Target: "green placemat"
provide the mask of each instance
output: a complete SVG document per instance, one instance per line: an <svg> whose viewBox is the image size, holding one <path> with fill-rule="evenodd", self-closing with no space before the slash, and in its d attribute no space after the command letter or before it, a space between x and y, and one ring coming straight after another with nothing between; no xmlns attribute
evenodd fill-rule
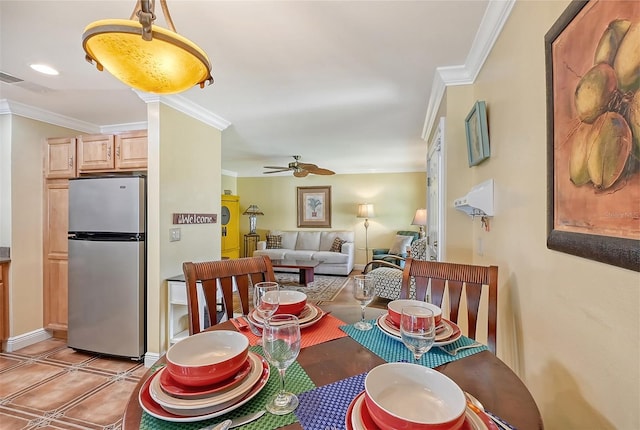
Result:
<svg viewBox="0 0 640 430"><path fill-rule="evenodd" d="M278 369L271 367L270 377L264 388L251 400L239 408L228 413L211 419L187 423L179 423L162 420L154 417L143 411L140 427L141 430L196 430L208 425L219 423L227 419L231 419L262 410L267 401L278 392L280 385ZM285 384L287 390L297 394L311 390L316 387L296 360L286 371ZM297 422L297 417L292 413L282 416L277 416L267 412L258 421L242 426L243 429L252 430L271 430ZM254 345L250 350L264 356L262 348Z"/></svg>

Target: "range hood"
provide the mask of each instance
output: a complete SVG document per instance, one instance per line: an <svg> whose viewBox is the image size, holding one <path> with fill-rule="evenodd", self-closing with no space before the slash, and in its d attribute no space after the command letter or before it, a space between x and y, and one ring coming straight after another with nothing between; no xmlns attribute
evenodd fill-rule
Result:
<svg viewBox="0 0 640 430"><path fill-rule="evenodd" d="M493 197L494 181L492 178L473 187L467 195L454 200L454 207L472 217L479 216L494 216L494 204Z"/></svg>

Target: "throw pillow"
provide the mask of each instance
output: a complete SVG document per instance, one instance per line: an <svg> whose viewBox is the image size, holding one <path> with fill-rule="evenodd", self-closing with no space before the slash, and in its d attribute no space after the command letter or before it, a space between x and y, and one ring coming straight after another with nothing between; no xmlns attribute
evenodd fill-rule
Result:
<svg viewBox="0 0 640 430"><path fill-rule="evenodd" d="M406 253L406 248L410 245L413 238L412 236L396 235L393 243L389 250L389 254L402 255Z"/></svg>
<svg viewBox="0 0 640 430"><path fill-rule="evenodd" d="M331 252L341 252L341 248L342 246L346 241L338 237L336 237L330 249Z"/></svg>
<svg viewBox="0 0 640 430"><path fill-rule="evenodd" d="M267 249L277 249L282 248L282 236L280 235L266 235L266 244Z"/></svg>

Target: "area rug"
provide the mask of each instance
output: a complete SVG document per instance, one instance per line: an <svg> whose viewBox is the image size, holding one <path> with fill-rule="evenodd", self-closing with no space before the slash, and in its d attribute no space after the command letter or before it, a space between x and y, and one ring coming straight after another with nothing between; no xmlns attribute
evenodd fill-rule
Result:
<svg viewBox="0 0 640 430"><path fill-rule="evenodd" d="M307 286L299 284L299 273L293 273L275 272L276 278L283 288L289 290L294 290L304 292L307 296L307 300L315 303L327 301L333 301L347 284L350 278L343 276L315 275L314 280Z"/></svg>

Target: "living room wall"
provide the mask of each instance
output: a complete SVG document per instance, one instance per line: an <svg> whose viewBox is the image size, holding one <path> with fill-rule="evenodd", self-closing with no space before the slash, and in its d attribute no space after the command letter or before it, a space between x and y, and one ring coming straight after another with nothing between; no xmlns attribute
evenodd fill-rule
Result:
<svg viewBox="0 0 640 430"><path fill-rule="evenodd" d="M358 203L370 203L374 205L376 217L369 220L368 237L369 251L373 248L389 248L397 230L418 230L417 226L411 225L416 209L426 207L426 175L423 171L412 173L378 174L338 174L330 176L322 176L310 175L305 178L296 178L291 175L263 177L246 177L237 179L238 194L240 198L240 209L242 213L250 204L256 204L266 214L257 218L257 230L263 241L269 230L297 230L297 187L316 186L331 186L332 221L331 230L351 230L355 232L356 242L356 250L355 261L356 265L363 266L367 261L365 254L365 236L364 219L356 218ZM244 216L241 222L241 235L249 232L249 218Z"/></svg>
<svg viewBox="0 0 640 430"><path fill-rule="evenodd" d="M640 277L636 272L547 249L547 203L546 182L547 162L544 36L568 5L569 1L518 2L473 85L447 88L447 144L464 144L461 136L465 118L476 100L485 100L487 104L491 150L491 158L477 167L461 167L464 171L447 171L449 186L454 179L467 181L467 187L492 177L495 181L495 216L491 221L490 231L485 231L477 220L448 218L448 231L472 226L472 233L466 241L470 262L477 264L495 264L499 265L498 355L519 374L536 399L547 429L640 429L640 310Z"/></svg>

